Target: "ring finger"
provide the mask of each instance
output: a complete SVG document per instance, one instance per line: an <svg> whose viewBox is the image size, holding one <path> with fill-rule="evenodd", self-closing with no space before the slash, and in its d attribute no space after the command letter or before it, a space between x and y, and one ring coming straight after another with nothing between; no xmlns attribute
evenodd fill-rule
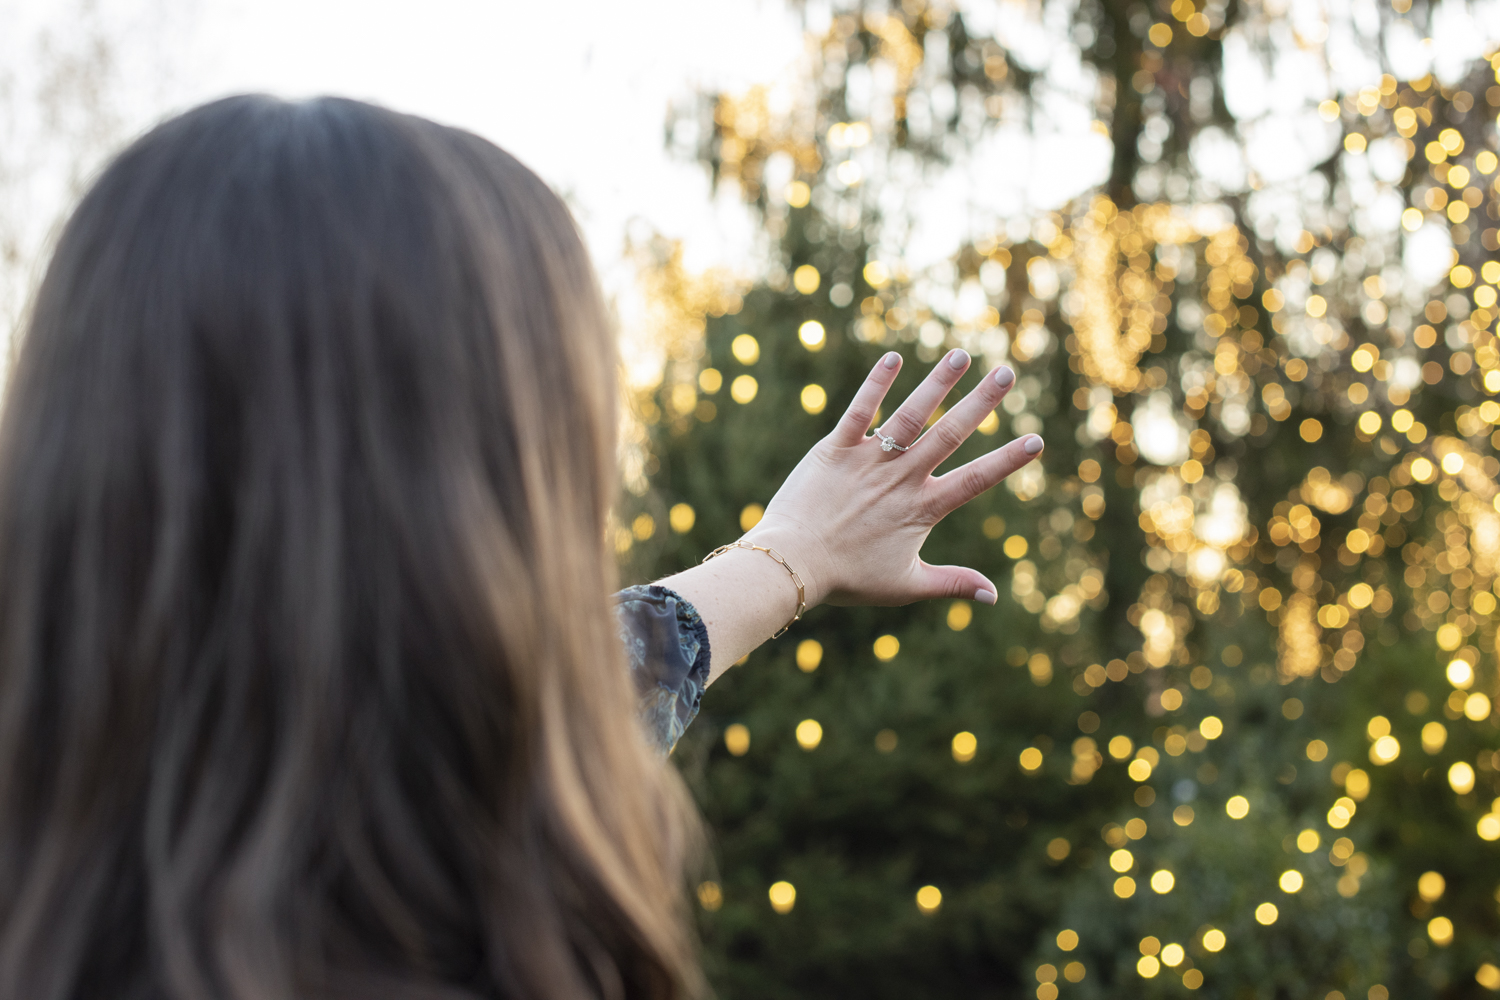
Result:
<svg viewBox="0 0 1500 1000"><path fill-rule="evenodd" d="M970 356L961 349L955 349L939 362L922 382L878 430L897 444L909 448L918 438L929 419L969 366Z"/></svg>

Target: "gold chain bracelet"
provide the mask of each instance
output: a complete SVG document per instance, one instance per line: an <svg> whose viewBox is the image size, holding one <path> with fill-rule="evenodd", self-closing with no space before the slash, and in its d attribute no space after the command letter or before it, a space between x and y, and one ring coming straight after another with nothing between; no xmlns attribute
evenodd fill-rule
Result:
<svg viewBox="0 0 1500 1000"><path fill-rule="evenodd" d="M795 614L781 629L773 634L771 638L777 638L786 632L790 626L798 621L806 610L805 587L799 575L779 552L771 548L753 544L742 539L719 547L707 554L702 561L704 563L732 549L739 548L764 552L787 570L797 588L798 606Z"/></svg>

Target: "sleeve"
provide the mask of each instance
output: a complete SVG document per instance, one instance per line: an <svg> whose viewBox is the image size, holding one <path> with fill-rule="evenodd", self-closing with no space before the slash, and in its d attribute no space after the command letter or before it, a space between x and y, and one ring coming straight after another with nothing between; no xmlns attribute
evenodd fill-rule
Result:
<svg viewBox="0 0 1500 1000"><path fill-rule="evenodd" d="M670 753L696 715L710 672L710 646L706 627L694 606L672 590L653 585L630 587L614 595L618 630L638 696L639 713L649 740L664 756Z"/></svg>

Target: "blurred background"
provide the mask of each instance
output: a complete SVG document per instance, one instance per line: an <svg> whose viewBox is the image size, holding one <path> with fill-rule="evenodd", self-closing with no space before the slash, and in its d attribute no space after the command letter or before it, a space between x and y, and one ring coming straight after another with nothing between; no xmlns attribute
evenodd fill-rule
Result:
<svg viewBox="0 0 1500 1000"><path fill-rule="evenodd" d="M1500 991L1500 775L1496 609L1500 583L1500 353L1495 336L1500 239L1500 3L1495 0L904 0L533 5L494 2L370 3L0 0L0 304L13 324L60 214L108 152L166 114L227 91L344 92L469 127L516 151L570 200L588 236L621 328L623 397L620 506L609 533L627 583L673 571L751 526L800 454L827 430L883 350L908 355L896 399L946 350L961 345L979 360L961 390L1001 361L1017 369L1018 385L955 463L1022 432L1046 436L1043 459L938 527L925 555L975 565L1002 584L997 608L959 601L897 609L819 609L715 685L674 759L711 823L715 866L694 887L709 974L720 996L1369 998L1481 997Z"/></svg>

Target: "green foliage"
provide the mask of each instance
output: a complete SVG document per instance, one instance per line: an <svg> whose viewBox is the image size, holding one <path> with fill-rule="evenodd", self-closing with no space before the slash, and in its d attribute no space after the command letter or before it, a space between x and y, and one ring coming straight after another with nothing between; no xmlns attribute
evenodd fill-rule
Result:
<svg viewBox="0 0 1500 1000"><path fill-rule="evenodd" d="M1131 205L1147 167L1135 155L1142 107L1173 119L1166 156L1185 163L1188 133L1227 116L1217 76L1226 12L1209 4L1211 31L1177 35L1189 54L1147 45L1134 8L1084 4L1075 17L1111 44L1085 54L1112 74L1119 102L1098 109L1132 145L1114 156L1106 202L1076 203L1011 240L1003 233L968 240L944 266L951 285L1003 268L1003 283L985 282L992 317L961 317L901 266L872 170L860 190L833 181L829 124L848 120L846 75L946 33L949 76L906 79L881 162L951 157L965 133L958 116L917 138L901 114L923 87L971 87L980 98L1029 97L1036 77L1004 70L1007 50L917 3L883 18L845 16L830 29L812 98L818 128L786 134L731 100L706 104L704 161L758 207L775 251L765 273L735 306L709 318L696 367L642 402L652 459L649 489L623 512L651 511L658 525L625 554L626 575L645 580L690 563L739 533L745 508L766 503L801 455L829 430L877 357L892 347L909 356L887 413L947 348L963 344L977 357L954 399L1003 357L1016 368L1025 409L1003 412L995 436L974 435L948 468L1027 429L1044 435L1043 478L994 490L937 526L923 557L975 566L1002 586L997 608L944 603L893 609L819 609L717 682L675 756L713 830L720 894L700 913L707 968L721 997L1022 997L1404 998L1481 996L1485 963L1500 964L1496 845L1475 834L1498 792L1495 716L1471 712L1442 672L1454 656L1478 666L1474 692L1496 691L1493 555L1486 555L1500 439L1480 404L1500 389L1500 366L1482 288L1468 293L1496 231L1454 222L1449 236L1472 273L1369 305L1374 273L1398 259L1402 234L1360 234L1333 186L1324 230L1299 229L1293 245L1259 224L1246 201L1226 199L1226 221L1198 231L1172 222L1171 205ZM1426 100L1408 158L1448 125L1465 129L1467 154L1494 143L1494 126L1465 119L1469 90L1392 79L1385 110ZM1131 283L1155 282L1145 310L1104 330L1127 350L1133 322L1146 332L1116 382L1102 373L1099 337L1069 287L1128 303ZM1192 434L1191 452L1153 466L1135 429L1158 393ZM1243 532L1211 546L1197 537L1221 485L1243 505ZM790 206L766 186L767 163L786 154L812 196ZM1160 94L1197 73L1213 83L1208 119ZM1427 365L1417 386L1355 358L1364 337L1381 357ZM721 373L721 387L683 408L669 394L703 367ZM1412 204L1447 165L1416 160L1395 189ZM687 532L668 531L666 509L682 503L697 515ZM795 905L777 913L767 889L781 880L796 886ZM803 264L819 270L818 290L799 294L788 279ZM797 331L810 318L827 328L827 344L810 351ZM795 649L809 638L823 647L816 670L798 668ZM1198 576L1185 559L1206 545L1224 561ZM1104 266L1084 251L1104 230L1116 241ZM758 386L752 401L731 401L732 380L748 373ZM826 390L827 408L811 414L800 403L805 385ZM811 718L823 727L816 747L798 745L797 726ZM1454 763L1473 765L1473 791L1448 781ZM742 365L730 345L748 333L759 357ZM1388 760L1372 744L1387 728L1401 750ZM748 752L731 753L728 729L749 728ZM1416 889L1428 871L1446 879L1435 899ZM882 660L871 644L888 633L901 649ZM936 909L916 902L925 885L942 892ZM961 732L977 741L971 759L953 744ZM1188 527L1174 526L1172 501L1186 505ZM1168 892L1150 887L1156 871L1173 874ZM1236 795L1250 803L1242 819L1225 809ZM1416 426L1389 429L1408 406ZM1349 129L1378 130L1364 111Z"/></svg>

